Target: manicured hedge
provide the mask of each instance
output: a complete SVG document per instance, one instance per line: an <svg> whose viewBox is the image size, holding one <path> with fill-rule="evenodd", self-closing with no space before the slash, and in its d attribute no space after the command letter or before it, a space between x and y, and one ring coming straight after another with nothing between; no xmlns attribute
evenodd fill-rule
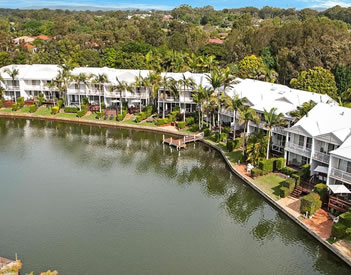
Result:
<svg viewBox="0 0 351 275"><path fill-rule="evenodd" d="M155 122L156 125L159 126L169 123L169 122L168 118L163 118L165 119L157 119Z"/></svg>
<svg viewBox="0 0 351 275"><path fill-rule="evenodd" d="M339 221L338 223L333 224L332 229L332 236L333 236L340 239L344 237L346 235L346 231L347 227L343 224L342 225Z"/></svg>
<svg viewBox="0 0 351 275"><path fill-rule="evenodd" d="M268 172L273 172L273 167L274 159L270 159L266 160L267 159L259 161L258 167L262 170Z"/></svg>
<svg viewBox="0 0 351 275"><path fill-rule="evenodd" d="M296 185L300 185L301 181L301 178L299 174L297 173L293 173L295 174L291 174L290 177L295 180Z"/></svg>
<svg viewBox="0 0 351 275"><path fill-rule="evenodd" d="M289 175L289 176L297 172L296 171L296 170L293 169L288 167L284 167L280 169L280 172L284 174Z"/></svg>
<svg viewBox="0 0 351 275"><path fill-rule="evenodd" d="M304 215L307 211L311 217L317 210L321 208L322 204L319 194L313 192L301 198L301 202L300 211Z"/></svg>
<svg viewBox="0 0 351 275"><path fill-rule="evenodd" d="M285 159L283 158L274 158L273 165L273 171L278 171L283 168L285 167Z"/></svg>
<svg viewBox="0 0 351 275"><path fill-rule="evenodd" d="M314 192L320 195L322 201L325 202L327 201L328 197L328 186L326 184L320 183L321 184L316 184L314 187Z"/></svg>
<svg viewBox="0 0 351 275"><path fill-rule="evenodd" d="M143 112L138 113L136 117L135 121L138 123L144 120L152 115L152 106L148 106L144 108Z"/></svg>
<svg viewBox="0 0 351 275"><path fill-rule="evenodd" d="M280 197L283 198L284 198L290 195L291 191L286 187L280 187Z"/></svg>
<svg viewBox="0 0 351 275"><path fill-rule="evenodd" d="M64 112L67 113L76 113L80 110L76 107L68 107L68 106L64 108Z"/></svg>
<svg viewBox="0 0 351 275"><path fill-rule="evenodd" d="M51 114L55 115L56 114L58 113L59 109L59 107L57 106L53 107L51 109Z"/></svg>
<svg viewBox="0 0 351 275"><path fill-rule="evenodd" d="M339 223L340 223L346 226L347 227L351 227L351 212L349 211L347 212L346 212L340 215L339 218Z"/></svg>
<svg viewBox="0 0 351 275"><path fill-rule="evenodd" d="M287 188L292 192L294 190L295 186L295 180L292 178L288 178L281 183L282 186Z"/></svg>
<svg viewBox="0 0 351 275"><path fill-rule="evenodd" d="M35 113L36 112L38 107L36 106L38 105L33 104L35 105L31 105L29 108L29 112L31 113Z"/></svg>
<svg viewBox="0 0 351 275"><path fill-rule="evenodd" d="M257 168L253 168L251 171L251 177L258 177L263 175L263 171L261 169Z"/></svg>
<svg viewBox="0 0 351 275"><path fill-rule="evenodd" d="M57 102L57 104L60 110L63 106L63 100L61 99L60 98Z"/></svg>
<svg viewBox="0 0 351 275"><path fill-rule="evenodd" d="M96 114L96 118L99 119L103 117L104 112L97 112Z"/></svg>
<svg viewBox="0 0 351 275"><path fill-rule="evenodd" d="M306 165L302 165L300 168L300 173L302 180L306 179L310 177L310 165L308 164L304 164Z"/></svg>
<svg viewBox="0 0 351 275"><path fill-rule="evenodd" d="M196 122L196 124L191 125L189 129L191 132L195 132L199 131L199 126ZM224 134L226 133L221 133Z"/></svg>
<svg viewBox="0 0 351 275"><path fill-rule="evenodd" d="M12 104L12 111L16 111L20 109L19 108L18 104L14 103L16 104Z"/></svg>
<svg viewBox="0 0 351 275"><path fill-rule="evenodd" d="M126 115L127 115L127 111L126 110L122 110L122 114L120 113L117 115L116 120L119 121L123 121Z"/></svg>

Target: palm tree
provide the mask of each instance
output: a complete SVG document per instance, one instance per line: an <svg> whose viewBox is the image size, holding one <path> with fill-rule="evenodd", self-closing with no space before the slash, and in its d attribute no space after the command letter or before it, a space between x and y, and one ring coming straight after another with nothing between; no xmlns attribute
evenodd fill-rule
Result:
<svg viewBox="0 0 351 275"><path fill-rule="evenodd" d="M315 107L316 103L313 101L311 100L307 102L304 102L301 106L297 107L297 109L291 112L290 113L291 116L295 118L294 119L293 122L295 123L303 117L307 115L310 110L314 107Z"/></svg>
<svg viewBox="0 0 351 275"><path fill-rule="evenodd" d="M118 90L120 93L120 112L122 115L123 111L122 96L122 91L129 90L130 90L130 86L127 81L122 80L122 81L117 78L119 77L116 77L117 85L111 87L110 91Z"/></svg>
<svg viewBox="0 0 351 275"><path fill-rule="evenodd" d="M48 88L52 98L53 98L53 91L52 91L57 85L55 81L56 80L51 80L47 85ZM53 99L54 107L55 105L55 100Z"/></svg>
<svg viewBox="0 0 351 275"><path fill-rule="evenodd" d="M205 102L209 100L209 98L211 91L209 88L204 88L202 85L198 85L196 89L193 94L193 100L197 105L197 107L199 115L199 129L202 129L203 121L203 112L202 107Z"/></svg>
<svg viewBox="0 0 351 275"><path fill-rule="evenodd" d="M233 134L235 140L236 134L236 118L237 112L243 108L248 101L249 100L245 97L241 99L238 95L236 95L235 93L234 98L227 96L225 98L225 102L226 110L231 111L233 111Z"/></svg>
<svg viewBox="0 0 351 275"><path fill-rule="evenodd" d="M139 72L139 75L135 77L135 81L132 83L131 87L134 87L132 88L134 89L129 91L139 92L139 109L140 113L142 111L141 106L141 95L142 97L141 88L142 87L144 86L144 79Z"/></svg>
<svg viewBox="0 0 351 275"><path fill-rule="evenodd" d="M267 150L266 159L270 158L269 157L270 140L272 133L272 128L282 124L283 119L284 117L282 113L276 114L277 108L271 108L270 111L268 111L264 110L265 127L266 127L268 131L268 135Z"/></svg>
<svg viewBox="0 0 351 275"><path fill-rule="evenodd" d="M186 88L191 88L192 90L195 86L196 85L194 80L191 77L187 78L185 74L182 74L182 79L179 80L179 84L184 88L181 90L183 94L184 102L184 111L183 118L185 122L186 110L186 105L185 100ZM179 102L181 102L180 97L179 95ZM181 105L180 106L181 108Z"/></svg>
<svg viewBox="0 0 351 275"><path fill-rule="evenodd" d="M60 69L54 81L56 83L57 89L58 89L60 93L64 94L66 93L72 79L71 69L70 71L71 66L67 66L64 64L60 66ZM65 95L65 100L66 102L67 98Z"/></svg>
<svg viewBox="0 0 351 275"><path fill-rule="evenodd" d="M12 79L12 84L14 88L15 85L15 80L19 73L19 70L15 68L10 69L6 68L5 70L4 68L4 72L6 72ZM15 102L17 102L16 97L15 90L14 93Z"/></svg>
<svg viewBox="0 0 351 275"><path fill-rule="evenodd" d="M166 90L167 90L175 97L177 97L178 91L176 82L174 82L172 78L167 77L166 73L161 79L160 84L161 88L162 86L162 92L161 90L160 96L162 99L163 102L162 118L165 118L165 99L167 99L167 95Z"/></svg>
<svg viewBox="0 0 351 275"><path fill-rule="evenodd" d="M101 103L101 95L103 92L104 88L104 84L105 84L109 83L107 75L103 73L104 74L100 74L96 75L94 79L93 78L93 83L97 84L98 89L99 93L99 109L100 113L102 112Z"/></svg>
<svg viewBox="0 0 351 275"><path fill-rule="evenodd" d="M76 81L77 86L78 90L78 96L80 109L81 109L80 94L81 83L86 84L84 85L88 85L89 77L87 74L83 73L79 73L78 75L72 76L72 78L75 82Z"/></svg>
<svg viewBox="0 0 351 275"><path fill-rule="evenodd" d="M143 85L144 87L149 89L151 93L151 96L154 106L156 106L158 91L160 87L161 78L161 74L157 71L151 71L146 78L143 78Z"/></svg>
<svg viewBox="0 0 351 275"><path fill-rule="evenodd" d="M258 163L258 160L266 155L267 137L262 130L261 130L250 135L247 146L247 161L250 161L255 167Z"/></svg>
<svg viewBox="0 0 351 275"><path fill-rule="evenodd" d="M240 110L240 117L239 122L244 124L244 128L243 145L245 151L246 149L246 134L248 126L249 121L253 121L257 123L259 122L259 118L257 115L255 110L246 106Z"/></svg>

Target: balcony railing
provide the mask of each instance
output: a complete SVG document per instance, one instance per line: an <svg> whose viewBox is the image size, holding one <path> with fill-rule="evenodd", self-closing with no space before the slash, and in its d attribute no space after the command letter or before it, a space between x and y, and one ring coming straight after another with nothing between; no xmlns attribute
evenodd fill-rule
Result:
<svg viewBox="0 0 351 275"><path fill-rule="evenodd" d="M330 176L338 180L340 180L348 183L351 184L351 173L341 170L335 168L331 168Z"/></svg>
<svg viewBox="0 0 351 275"><path fill-rule="evenodd" d="M19 90L20 89L19 85L6 85L6 89L9 90Z"/></svg>
<svg viewBox="0 0 351 275"><path fill-rule="evenodd" d="M314 152L313 156L313 160L314 159L321 162L328 164L329 164L330 156L331 155L320 152Z"/></svg>
<svg viewBox="0 0 351 275"><path fill-rule="evenodd" d="M300 145L289 142L287 142L286 145L286 150L287 150L294 153L308 157L312 156L311 155L311 149L301 146Z"/></svg>
<svg viewBox="0 0 351 275"><path fill-rule="evenodd" d="M273 133L279 134L285 136L286 136L286 132L284 128L282 127L275 127L272 129Z"/></svg>

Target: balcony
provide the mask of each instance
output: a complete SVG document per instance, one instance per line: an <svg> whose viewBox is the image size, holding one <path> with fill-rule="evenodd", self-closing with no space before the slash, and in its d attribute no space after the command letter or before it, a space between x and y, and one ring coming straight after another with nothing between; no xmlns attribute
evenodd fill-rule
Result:
<svg viewBox="0 0 351 275"><path fill-rule="evenodd" d="M311 154L311 149L309 149L307 148L294 143L288 142L287 141L285 149L288 151L310 158Z"/></svg>
<svg viewBox="0 0 351 275"><path fill-rule="evenodd" d="M20 90L20 89L19 85L6 85L6 89L9 90Z"/></svg>
<svg viewBox="0 0 351 275"><path fill-rule="evenodd" d="M320 152L314 152L313 157L311 157L315 160L322 162L322 163L329 164L330 156L331 155Z"/></svg>
<svg viewBox="0 0 351 275"><path fill-rule="evenodd" d="M273 133L279 134L285 136L286 136L286 132L284 128L282 127L274 127L272 130Z"/></svg>
<svg viewBox="0 0 351 275"><path fill-rule="evenodd" d="M335 179L351 184L351 173L341 170L335 168L331 168L330 176L334 178Z"/></svg>

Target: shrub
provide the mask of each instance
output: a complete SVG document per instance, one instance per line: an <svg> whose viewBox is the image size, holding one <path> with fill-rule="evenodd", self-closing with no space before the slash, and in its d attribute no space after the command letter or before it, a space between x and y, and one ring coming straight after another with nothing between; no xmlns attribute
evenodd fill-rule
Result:
<svg viewBox="0 0 351 275"><path fill-rule="evenodd" d="M51 114L55 115L56 114L58 113L59 109L59 107L57 106L53 107L51 109Z"/></svg>
<svg viewBox="0 0 351 275"><path fill-rule="evenodd" d="M259 161L259 163L258 167L262 170L267 172L271 172L273 171L273 167L274 159L269 159L267 160L263 160Z"/></svg>
<svg viewBox="0 0 351 275"><path fill-rule="evenodd" d="M303 180L309 178L310 174L310 165L308 164L304 164L306 165L302 165L300 168L300 170L301 174L300 174Z"/></svg>
<svg viewBox="0 0 351 275"><path fill-rule="evenodd" d="M223 132L229 135L229 134L231 130L231 128L229 127L224 127Z"/></svg>
<svg viewBox="0 0 351 275"><path fill-rule="evenodd" d="M228 151L228 152L232 152L234 148L235 144L235 142L233 140L229 139L227 139L226 147Z"/></svg>
<svg viewBox="0 0 351 275"><path fill-rule="evenodd" d="M258 168L253 168L251 171L251 177L258 177L264 175L264 174L263 170L262 170Z"/></svg>
<svg viewBox="0 0 351 275"><path fill-rule="evenodd" d="M283 158L275 158L273 164L273 171L278 171L283 168L285 167L285 159Z"/></svg>
<svg viewBox="0 0 351 275"><path fill-rule="evenodd" d="M186 118L185 122L187 126L194 124L195 120L194 117L189 117L187 118Z"/></svg>
<svg viewBox="0 0 351 275"><path fill-rule="evenodd" d="M76 107L68 107L68 106L64 108L64 112L67 113L76 113L80 110Z"/></svg>
<svg viewBox="0 0 351 275"><path fill-rule="evenodd" d="M333 236L340 239L344 237L346 234L346 229L347 229L345 225L344 225L339 222L334 224L333 223L332 230L332 236Z"/></svg>
<svg viewBox="0 0 351 275"><path fill-rule="evenodd" d="M41 106L44 102L45 100L44 95L45 94L41 93L39 95L39 106Z"/></svg>
<svg viewBox="0 0 351 275"><path fill-rule="evenodd" d="M3 101L4 100L0 98L0 108L2 108L4 103Z"/></svg>
<svg viewBox="0 0 351 275"><path fill-rule="evenodd" d="M178 121L177 126L179 129L183 129L185 127L186 123L187 122L179 122Z"/></svg>
<svg viewBox="0 0 351 275"><path fill-rule="evenodd" d="M100 107L101 105L101 110L104 110L105 108L105 103L103 102L101 102Z"/></svg>
<svg viewBox="0 0 351 275"><path fill-rule="evenodd" d="M77 112L77 117L81 118L82 117L86 114L86 111L82 110L81 110Z"/></svg>
<svg viewBox="0 0 351 275"><path fill-rule="evenodd" d="M127 110L122 110L122 113L119 113L116 118L117 121L123 121L127 114Z"/></svg>
<svg viewBox="0 0 351 275"><path fill-rule="evenodd" d="M33 104L35 105L31 105L29 108L29 112L31 113L35 113L37 110L37 105Z"/></svg>
<svg viewBox="0 0 351 275"><path fill-rule="evenodd" d="M97 120L98 119L102 118L104 113L102 112L97 112L96 115Z"/></svg>
<svg viewBox="0 0 351 275"><path fill-rule="evenodd" d="M16 101L17 101L17 104L19 109L23 108L24 104L24 98L22 97L18 97Z"/></svg>
<svg viewBox="0 0 351 275"><path fill-rule="evenodd" d="M199 125L198 124L194 124L192 125L191 126L189 130L192 132L196 132L199 131Z"/></svg>
<svg viewBox="0 0 351 275"><path fill-rule="evenodd" d="M313 215L322 205L319 194L313 192L301 198L301 201L300 212L303 214L307 212L308 212L309 215Z"/></svg>
<svg viewBox="0 0 351 275"><path fill-rule="evenodd" d="M339 217L339 223L340 223L346 226L347 227L351 227L351 212L346 212L342 214Z"/></svg>
<svg viewBox="0 0 351 275"><path fill-rule="evenodd" d="M18 104L14 103L16 104L12 104L12 111L16 111L20 109L19 108Z"/></svg>
<svg viewBox="0 0 351 275"><path fill-rule="evenodd" d="M157 119L155 122L156 125L159 126L169 123L168 119L166 118L162 119Z"/></svg>
<svg viewBox="0 0 351 275"><path fill-rule="evenodd" d="M234 142L235 140L235 145L234 149L237 149L241 147L243 143L243 139L241 138L235 138Z"/></svg>
<svg viewBox="0 0 351 275"><path fill-rule="evenodd" d="M320 195L321 200L324 202L326 202L328 197L328 188L326 184L319 183L321 184L316 184L314 187L314 192L315 192Z"/></svg>
<svg viewBox="0 0 351 275"><path fill-rule="evenodd" d="M296 170L293 169L288 167L284 167L279 170L279 171L284 174L286 175L290 175L289 176L297 172L296 171Z"/></svg>
<svg viewBox="0 0 351 275"><path fill-rule="evenodd" d="M205 129L204 129L203 133L204 131L204 136L207 137L211 135L211 130L207 128Z"/></svg>
<svg viewBox="0 0 351 275"><path fill-rule="evenodd" d="M291 191L286 187L280 187L280 197L283 198L284 198L290 195Z"/></svg>
<svg viewBox="0 0 351 275"><path fill-rule="evenodd" d="M288 178L281 183L281 184L284 188L285 186L291 193L294 190L295 186L295 180L292 178Z"/></svg>
<svg viewBox="0 0 351 275"><path fill-rule="evenodd" d="M296 185L300 185L301 181L301 177L298 173L294 173L290 175L291 178L295 180Z"/></svg>
<svg viewBox="0 0 351 275"><path fill-rule="evenodd" d="M63 106L63 101L64 100L60 99L57 101L57 105L59 108L60 110Z"/></svg>

